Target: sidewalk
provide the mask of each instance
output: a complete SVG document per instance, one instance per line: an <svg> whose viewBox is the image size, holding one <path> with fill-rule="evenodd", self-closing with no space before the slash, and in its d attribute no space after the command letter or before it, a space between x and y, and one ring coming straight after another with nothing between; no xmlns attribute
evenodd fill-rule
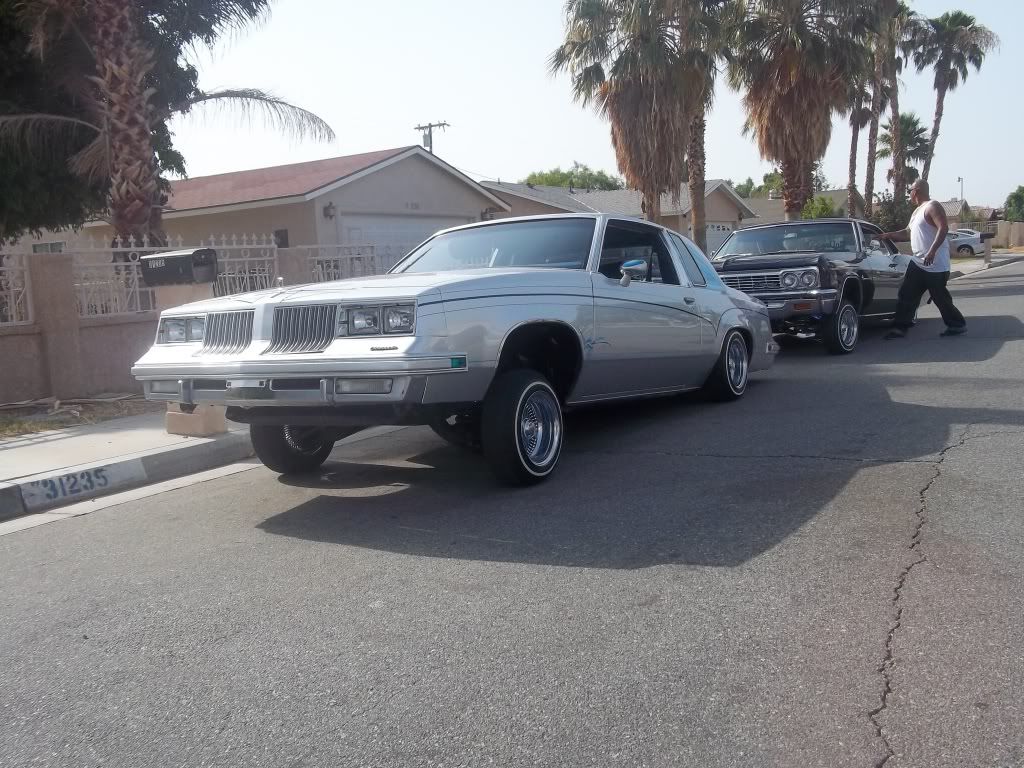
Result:
<svg viewBox="0 0 1024 768"><path fill-rule="evenodd" d="M984 258L971 259L953 259L950 278L955 279L986 269ZM993 252L990 269L1019 261L1024 260L1024 253L1003 252L998 254Z"/></svg>
<svg viewBox="0 0 1024 768"><path fill-rule="evenodd" d="M228 433L210 439L168 435L164 430L164 414L160 412L112 420L93 425L79 426L0 439L0 520L40 511L142 485L155 483L239 461L253 455L246 425L230 424Z"/></svg>

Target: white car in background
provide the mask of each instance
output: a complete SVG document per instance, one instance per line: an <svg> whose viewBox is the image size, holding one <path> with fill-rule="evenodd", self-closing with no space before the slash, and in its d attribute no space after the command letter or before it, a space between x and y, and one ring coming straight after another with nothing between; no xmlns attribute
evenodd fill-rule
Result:
<svg viewBox="0 0 1024 768"><path fill-rule="evenodd" d="M973 229L966 228L951 231L948 237L951 250L958 255L964 257L969 257L984 251L984 247L981 236L981 233Z"/></svg>

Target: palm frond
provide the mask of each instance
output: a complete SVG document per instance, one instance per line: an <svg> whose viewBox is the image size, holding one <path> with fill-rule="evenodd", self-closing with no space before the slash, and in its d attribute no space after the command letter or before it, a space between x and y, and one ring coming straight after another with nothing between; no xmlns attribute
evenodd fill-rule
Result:
<svg viewBox="0 0 1024 768"><path fill-rule="evenodd" d="M53 150L60 151L87 132L93 134L100 134L101 130L96 126L82 119L54 114L38 113L22 113L18 114L0 114L0 144L30 153Z"/></svg>
<svg viewBox="0 0 1024 768"><path fill-rule="evenodd" d="M313 112L294 105L261 89L225 89L217 91L201 93L196 99L191 100L183 112L188 112L197 107L207 106L224 109L238 108L244 116L250 117L254 114L259 114L267 125L297 139L307 138L318 141L329 142L335 140L336 134L327 122Z"/></svg>

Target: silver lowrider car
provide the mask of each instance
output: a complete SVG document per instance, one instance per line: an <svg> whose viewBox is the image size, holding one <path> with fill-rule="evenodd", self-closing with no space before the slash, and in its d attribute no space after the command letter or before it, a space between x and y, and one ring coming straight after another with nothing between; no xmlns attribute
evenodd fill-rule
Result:
<svg viewBox="0 0 1024 768"><path fill-rule="evenodd" d="M714 398L728 400L743 396L750 372L770 367L776 353L766 305L726 286L698 248L684 237L648 222L605 215L565 215L483 222L440 232L415 249L387 275L268 290L193 303L162 313L156 343L132 369L150 399L178 402L186 409L202 403L227 405L227 418L249 424L256 454L269 468L282 473L313 471L326 460L336 440L372 424L427 424L449 442L481 451L498 477L511 485L543 481L556 467L564 440L563 409L603 401L674 393L703 388Z"/></svg>

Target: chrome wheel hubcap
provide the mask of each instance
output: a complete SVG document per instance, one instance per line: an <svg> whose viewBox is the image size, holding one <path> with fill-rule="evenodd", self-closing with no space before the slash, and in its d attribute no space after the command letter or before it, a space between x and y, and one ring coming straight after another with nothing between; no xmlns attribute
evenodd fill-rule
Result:
<svg viewBox="0 0 1024 768"><path fill-rule="evenodd" d="M856 310L851 306L847 305L843 310L839 318L839 338L843 346L848 349L852 347L856 341L859 331L859 322Z"/></svg>
<svg viewBox="0 0 1024 768"><path fill-rule="evenodd" d="M557 455L560 444L562 427L559 406L556 400L547 389L538 389L530 394L523 404L520 413L518 429L518 440L524 457L534 466L543 468L551 464Z"/></svg>
<svg viewBox="0 0 1024 768"><path fill-rule="evenodd" d="M747 353L745 344L740 337L734 336L730 341L726 355L727 373L730 385L737 392L741 391L745 385L748 367Z"/></svg>
<svg viewBox="0 0 1024 768"><path fill-rule="evenodd" d="M283 430L285 439L290 448L297 453L304 454L313 454L320 450L323 445L320 429L316 427L285 426Z"/></svg>

